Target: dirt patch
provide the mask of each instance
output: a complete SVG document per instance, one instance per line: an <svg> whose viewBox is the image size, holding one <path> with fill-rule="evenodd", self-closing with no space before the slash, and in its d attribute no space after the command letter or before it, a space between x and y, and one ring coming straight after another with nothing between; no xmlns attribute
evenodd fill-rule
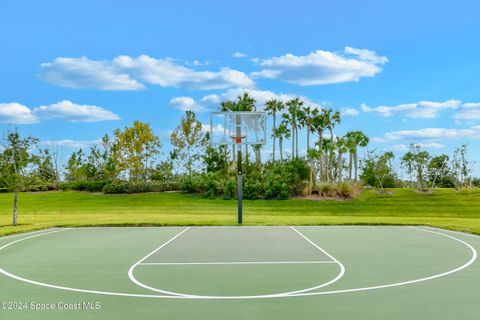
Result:
<svg viewBox="0 0 480 320"><path fill-rule="evenodd" d="M424 194L432 194L433 192L433 190L420 190L417 189L413 190L414 192Z"/></svg>
<svg viewBox="0 0 480 320"><path fill-rule="evenodd" d="M394 194L394 192L387 190L380 190L375 193L377 193L383 195L390 195Z"/></svg>

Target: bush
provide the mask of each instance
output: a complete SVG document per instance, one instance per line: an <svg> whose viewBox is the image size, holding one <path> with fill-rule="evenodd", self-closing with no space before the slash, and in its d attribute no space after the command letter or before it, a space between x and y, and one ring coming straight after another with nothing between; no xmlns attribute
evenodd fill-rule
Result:
<svg viewBox="0 0 480 320"><path fill-rule="evenodd" d="M30 192L35 192L52 191L57 189L55 184L51 182L40 182L38 183L34 183L27 186L23 189L23 191Z"/></svg>
<svg viewBox="0 0 480 320"><path fill-rule="evenodd" d="M272 173L266 174L265 183L265 188L264 199L274 199L283 200L289 198L289 188L288 184L283 176L278 174Z"/></svg>
<svg viewBox="0 0 480 320"><path fill-rule="evenodd" d="M260 181L253 179L246 179L246 180L243 187L243 198L246 199L254 200L259 199L261 198L263 193L263 189Z"/></svg>
<svg viewBox="0 0 480 320"><path fill-rule="evenodd" d="M95 192L99 192L103 191L103 188L109 183L106 181L74 181L70 182L64 182L60 183L58 188L61 190L65 191L69 190L82 191Z"/></svg>
<svg viewBox="0 0 480 320"><path fill-rule="evenodd" d="M337 192L338 195L344 198L352 198L356 197L360 194L363 189L363 184L360 182L343 182L338 184L336 188Z"/></svg>
<svg viewBox="0 0 480 320"><path fill-rule="evenodd" d="M236 197L237 191L236 180L235 180L231 178L225 182L223 190L223 198L226 200L235 199Z"/></svg>
<svg viewBox="0 0 480 320"><path fill-rule="evenodd" d="M210 172L199 176L198 182L195 187L196 187L196 192L202 193L204 197L209 198L214 198L221 194L221 190L220 185L218 174L213 172Z"/></svg>
<svg viewBox="0 0 480 320"><path fill-rule="evenodd" d="M197 176L195 176L191 178L187 176L183 176L180 183L180 188L181 192L186 193L198 193L199 191L199 185L201 182L201 177Z"/></svg>
<svg viewBox="0 0 480 320"><path fill-rule="evenodd" d="M102 191L107 194L136 193L156 192L173 191L179 190L180 186L177 182L117 182L115 183L111 183L104 186Z"/></svg>
<svg viewBox="0 0 480 320"><path fill-rule="evenodd" d="M332 196L336 193L334 185L330 183L321 183L318 187L319 194L323 196Z"/></svg>

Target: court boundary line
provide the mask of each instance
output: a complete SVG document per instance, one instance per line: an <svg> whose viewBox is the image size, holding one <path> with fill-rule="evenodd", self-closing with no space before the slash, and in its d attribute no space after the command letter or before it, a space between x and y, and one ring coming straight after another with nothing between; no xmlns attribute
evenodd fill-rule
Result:
<svg viewBox="0 0 480 320"><path fill-rule="evenodd" d="M0 241L4 239L9 239L14 237L25 236L26 236L43 232L52 230L56 230L60 228L58 228L52 227L54 228L49 228L36 230L23 232L12 234L7 235L3 236L0 237Z"/></svg>
<svg viewBox="0 0 480 320"><path fill-rule="evenodd" d="M428 281L446 276L460 271L468 267L476 261L478 255L476 250L471 245L464 241L444 233L428 230L420 227L408 226L403 227L440 235L449 238L458 242L469 248L472 253L471 259L462 265L454 269L438 274L431 276L408 281L376 286L328 291L301 293L302 294L274 297L277 298L289 298L307 296L314 296L338 294L373 290L403 286ZM74 288L54 285L28 279L12 274L0 267L0 273L6 276L19 281L31 284L54 289L74 292L113 296L144 298L173 299L211 299L209 298L196 298L177 296L165 295L143 294L130 293L114 292L94 290ZM51 233L55 233L53 232L43 233L28 238L29 239L38 236L42 236ZM28 239L26 237L13 242L16 243ZM14 243L12 242L5 246L8 246ZM2 246L0 250L6 247ZM62 229L56 231L64 231ZM71 228L64 230L70 230Z"/></svg>
<svg viewBox="0 0 480 320"><path fill-rule="evenodd" d="M331 264L336 263L335 261L325 260L320 260L316 261L312 260L313 261L237 261L215 262L145 262L138 264L142 266L149 265L158 265L163 266L178 265L182 266L183 265L259 265L292 264Z"/></svg>

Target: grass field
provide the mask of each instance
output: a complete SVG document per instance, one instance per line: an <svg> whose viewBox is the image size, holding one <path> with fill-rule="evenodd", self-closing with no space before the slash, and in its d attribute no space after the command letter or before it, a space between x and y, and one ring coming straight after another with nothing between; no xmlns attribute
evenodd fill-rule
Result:
<svg viewBox="0 0 480 320"><path fill-rule="evenodd" d="M108 225L236 225L236 200L227 201L220 199L204 199L198 196L175 193L160 193L125 195L108 195L77 192L48 192L46 193L21 193L19 199L19 227L10 227L11 217L12 194L0 194L0 236L20 232L52 227ZM468 189L460 191L449 189L438 189L430 194L416 192L410 189L392 189L392 194L379 194L374 190L366 190L359 198L345 201L317 201L294 199L282 201L268 200L244 201L244 225L320 225L367 224L427 225L480 234L480 189Z"/></svg>

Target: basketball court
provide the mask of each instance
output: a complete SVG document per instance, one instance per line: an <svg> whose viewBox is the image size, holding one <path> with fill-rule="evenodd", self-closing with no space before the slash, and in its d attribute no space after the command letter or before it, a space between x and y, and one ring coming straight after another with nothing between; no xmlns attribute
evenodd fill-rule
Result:
<svg viewBox="0 0 480 320"><path fill-rule="evenodd" d="M480 311L480 265L477 259L480 241L476 236L426 227L373 227L369 226L237 227L76 228L59 228L0 238L0 294L2 319L63 319L67 314L69 318L162 319L176 318L191 319L240 319L260 317L264 319L317 319L324 316L333 319L370 319L374 318L403 319L476 319ZM60 303L98 303L99 309L66 310L57 308L33 311L29 304L19 308L19 303L54 304Z"/></svg>

